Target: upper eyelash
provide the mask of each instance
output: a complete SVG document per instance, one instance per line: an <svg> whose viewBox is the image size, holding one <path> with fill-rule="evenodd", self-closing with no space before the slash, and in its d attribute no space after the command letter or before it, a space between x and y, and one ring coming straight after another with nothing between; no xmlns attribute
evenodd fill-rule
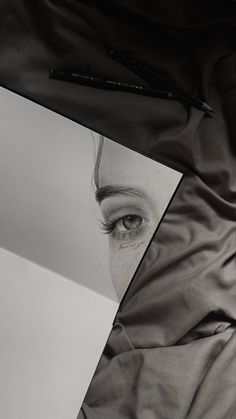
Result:
<svg viewBox="0 0 236 419"><path fill-rule="evenodd" d="M119 217L116 218L118 219L114 219L109 221L102 221L101 224L101 228L105 234L109 234L112 233L115 228L116 224L121 220L126 217L130 215L130 214L127 215Z"/></svg>
<svg viewBox="0 0 236 419"><path fill-rule="evenodd" d="M123 218L124 218L123 216L116 219L117 220L108 221L104 222L106 221L101 222L101 228L105 234L111 234L114 229L117 223L118 222Z"/></svg>

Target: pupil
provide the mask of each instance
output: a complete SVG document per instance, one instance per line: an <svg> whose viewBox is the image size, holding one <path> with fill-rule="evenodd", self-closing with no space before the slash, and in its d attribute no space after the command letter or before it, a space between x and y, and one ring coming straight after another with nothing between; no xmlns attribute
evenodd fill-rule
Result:
<svg viewBox="0 0 236 419"><path fill-rule="evenodd" d="M126 216L123 220L123 226L127 229L129 230L137 228L141 225L142 219L142 217L135 215L128 215L130 216Z"/></svg>

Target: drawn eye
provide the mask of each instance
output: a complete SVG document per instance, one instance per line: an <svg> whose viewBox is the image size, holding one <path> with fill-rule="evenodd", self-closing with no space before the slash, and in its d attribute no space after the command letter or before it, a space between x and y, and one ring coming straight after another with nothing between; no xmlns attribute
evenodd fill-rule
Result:
<svg viewBox="0 0 236 419"><path fill-rule="evenodd" d="M121 217L111 219L107 221L102 223L102 227L103 231L107 234L111 234L113 238L120 240L128 240L135 237L138 235L143 226L148 220L143 217L136 214L128 214Z"/></svg>
<svg viewBox="0 0 236 419"><path fill-rule="evenodd" d="M116 224L116 228L120 230L121 231L132 230L138 228L142 223L142 217L138 215L134 215L130 214L132 215L128 215L120 219Z"/></svg>

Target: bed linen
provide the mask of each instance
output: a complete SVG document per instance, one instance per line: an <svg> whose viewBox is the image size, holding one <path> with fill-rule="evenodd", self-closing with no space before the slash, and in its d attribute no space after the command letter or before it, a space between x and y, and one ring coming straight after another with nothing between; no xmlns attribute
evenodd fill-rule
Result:
<svg viewBox="0 0 236 419"><path fill-rule="evenodd" d="M235 36L236 4L232 1L158 1L136 2L132 0L122 1L42 0L34 3L27 0L0 0L0 84L90 128L158 160L173 165L184 172L184 178L158 230L142 264L120 308L112 331L81 410L77 419L185 419L234 419L236 415L236 248L236 117L236 40ZM165 72L185 89L205 98L217 112L211 117L201 111L178 102L120 92L104 91L49 79L48 75L51 67L83 68L103 76L128 82L143 82L138 76L111 58L109 51L113 48L126 50L145 63Z"/></svg>

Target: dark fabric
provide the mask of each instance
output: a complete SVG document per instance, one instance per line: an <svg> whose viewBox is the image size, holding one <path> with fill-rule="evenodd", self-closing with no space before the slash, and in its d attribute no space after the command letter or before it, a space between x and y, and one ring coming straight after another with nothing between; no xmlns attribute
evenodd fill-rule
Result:
<svg viewBox="0 0 236 419"><path fill-rule="evenodd" d="M232 419L236 417L236 327L236 148L235 142L236 128L236 66L235 37L236 5L231 1L155 1L138 2L130 0L105 1L45 0L38 2L19 0L12 2L0 0L0 84L145 154L180 168L185 172L184 178L157 232L144 261L122 304L116 320L121 326L114 327L80 413L78 419L155 419ZM50 67L82 67L106 77L133 82L141 80L131 71L114 62L109 55L110 48L120 48L131 52L137 58L165 72L186 89L204 98L217 110L213 117L206 116L202 111L184 106L180 103L130 94L99 90L47 79Z"/></svg>

